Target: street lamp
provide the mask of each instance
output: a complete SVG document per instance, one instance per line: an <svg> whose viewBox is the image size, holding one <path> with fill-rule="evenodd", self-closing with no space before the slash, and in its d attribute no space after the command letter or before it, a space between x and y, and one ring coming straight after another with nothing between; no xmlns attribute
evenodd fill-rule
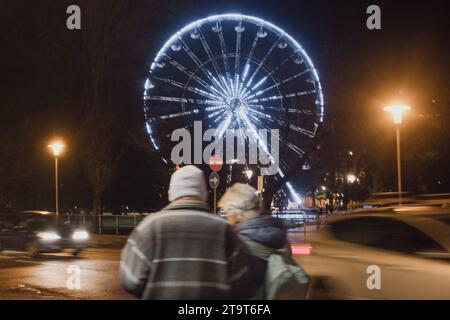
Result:
<svg viewBox="0 0 450 320"><path fill-rule="evenodd" d="M393 117L393 121L396 127L396 132L397 154L397 169L398 189L399 197L398 195L399 202L399 206L402 206L402 191L401 168L401 162L400 139L400 126L402 122L402 117L403 113L410 110L411 108L410 106L401 104L397 104L393 105L385 106L384 111L391 113Z"/></svg>
<svg viewBox="0 0 450 320"><path fill-rule="evenodd" d="M347 182L351 184L352 184L356 181L357 177L353 174L348 174L347 177Z"/></svg>
<svg viewBox="0 0 450 320"><path fill-rule="evenodd" d="M65 146L61 140L55 140L48 145L48 146L51 150L55 158L55 211L58 216L59 212L58 185L58 158L61 154Z"/></svg>
<svg viewBox="0 0 450 320"><path fill-rule="evenodd" d="M251 179L253 175L253 171L250 169L246 169L245 172L246 177L247 175L248 180L249 180Z"/></svg>

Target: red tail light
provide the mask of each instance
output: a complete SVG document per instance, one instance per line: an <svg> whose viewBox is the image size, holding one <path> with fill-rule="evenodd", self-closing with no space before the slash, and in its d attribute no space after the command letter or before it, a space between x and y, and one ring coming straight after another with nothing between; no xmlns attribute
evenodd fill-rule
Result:
<svg viewBox="0 0 450 320"><path fill-rule="evenodd" d="M310 255L312 250L312 246L309 244L303 243L305 244L294 243L296 244L291 244L291 250L293 255L301 255L306 256Z"/></svg>

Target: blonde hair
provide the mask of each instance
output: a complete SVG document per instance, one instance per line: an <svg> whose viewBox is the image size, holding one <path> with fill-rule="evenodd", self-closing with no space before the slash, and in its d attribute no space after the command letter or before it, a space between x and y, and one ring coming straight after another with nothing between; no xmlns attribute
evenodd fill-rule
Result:
<svg viewBox="0 0 450 320"><path fill-rule="evenodd" d="M260 200L258 195L256 189L247 184L236 183L227 190L220 200L218 205L228 214L228 213L232 212L238 216L239 220L247 220L261 215Z"/></svg>

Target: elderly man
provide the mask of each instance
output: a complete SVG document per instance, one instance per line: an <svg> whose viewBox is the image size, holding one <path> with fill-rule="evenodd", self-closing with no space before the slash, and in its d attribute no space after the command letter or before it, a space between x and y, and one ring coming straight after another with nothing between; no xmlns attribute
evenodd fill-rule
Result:
<svg viewBox="0 0 450 320"><path fill-rule="evenodd" d="M127 291L142 299L243 299L252 297L258 286L258 281L254 278L262 275L254 270L256 258L246 252L246 247L235 235L227 223L220 218L212 215L206 202L208 197L204 175L197 167L189 165L181 168L172 175L169 188L169 205L160 211L144 219L132 233L122 253L120 272L123 285Z"/></svg>

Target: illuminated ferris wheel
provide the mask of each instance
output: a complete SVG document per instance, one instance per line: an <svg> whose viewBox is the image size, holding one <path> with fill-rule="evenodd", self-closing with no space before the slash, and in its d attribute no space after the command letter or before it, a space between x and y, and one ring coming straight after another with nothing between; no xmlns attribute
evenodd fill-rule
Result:
<svg viewBox="0 0 450 320"><path fill-rule="evenodd" d="M218 128L220 133L225 134L226 129L243 129L256 134L258 129L279 129L280 163L277 176L283 178L288 169L298 165L300 160L304 157L324 118L324 99L318 74L311 60L299 43L283 30L269 22L255 17L237 14L225 14L207 17L189 24L174 34L162 47L152 62L144 91L144 109L147 129L153 146L166 161L173 143L170 138L171 133L178 128L192 129L194 121L201 120L205 128Z"/></svg>

